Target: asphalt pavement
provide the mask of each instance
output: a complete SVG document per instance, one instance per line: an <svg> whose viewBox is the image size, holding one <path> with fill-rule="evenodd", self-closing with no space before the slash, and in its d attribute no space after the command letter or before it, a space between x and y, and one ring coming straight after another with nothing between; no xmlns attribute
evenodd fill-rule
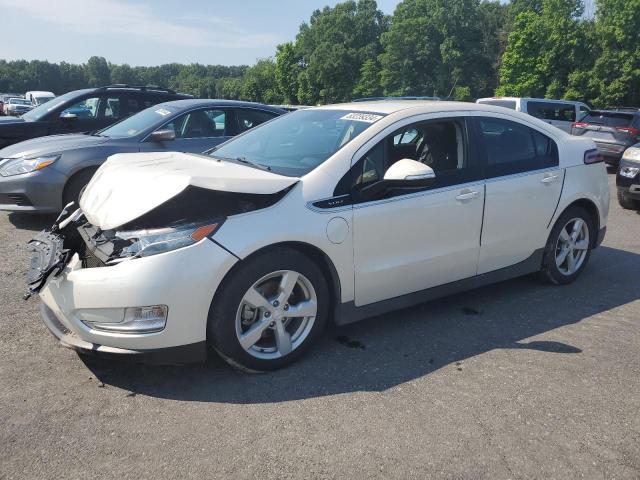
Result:
<svg viewBox="0 0 640 480"><path fill-rule="evenodd" d="M28 258L24 245L34 234L53 219L0 212L0 479L149 478L283 478L447 478L454 479L551 478L640 479L640 214L622 210L615 200L614 177L610 176L612 199L608 233L603 245L594 252L584 274L572 285L560 287L540 283L534 275L508 281L328 331L316 347L297 364L275 373L254 375L236 372L213 355L205 365L157 367L84 358L58 345L38 318L37 299L22 301Z"/></svg>

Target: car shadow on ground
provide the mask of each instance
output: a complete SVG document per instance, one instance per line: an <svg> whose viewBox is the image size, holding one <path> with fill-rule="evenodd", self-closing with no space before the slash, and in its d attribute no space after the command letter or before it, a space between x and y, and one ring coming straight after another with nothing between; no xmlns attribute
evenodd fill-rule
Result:
<svg viewBox="0 0 640 480"><path fill-rule="evenodd" d="M575 283L561 287L543 284L533 275L485 287L388 314L343 327L331 327L316 347L294 365L279 371L265 374L247 374L234 371L213 354L205 364L163 367L155 367L82 356L83 361L102 383L149 396L187 401L245 403L278 402L358 391L381 391L424 376L444 367L457 369L462 361L495 349L535 350L550 355L573 355L582 353L580 345L571 345L552 339L531 339L538 335L553 336L554 330L639 299L636 274L640 267L640 255L617 249L602 247L595 251L587 268Z"/></svg>
<svg viewBox="0 0 640 480"><path fill-rule="evenodd" d="M8 215L9 222L17 228L32 231L40 231L51 226L57 218L57 214L30 214L17 212L13 212Z"/></svg>

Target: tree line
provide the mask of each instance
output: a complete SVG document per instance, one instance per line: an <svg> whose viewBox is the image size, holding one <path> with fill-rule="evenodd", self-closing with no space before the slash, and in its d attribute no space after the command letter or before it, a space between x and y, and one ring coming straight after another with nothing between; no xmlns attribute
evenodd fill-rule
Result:
<svg viewBox="0 0 640 480"><path fill-rule="evenodd" d="M79 88L117 83L156 85L206 98L239 99L269 103L316 104L346 101L360 97L387 95L435 96L458 100L471 100L482 96L505 95L575 99L584 100L595 106L616 105L640 105L640 0L592 0L586 15L584 0L513 0L508 4L487 0L402 0L391 15L382 14L374 0L348 0L333 6L314 11L309 20L301 25L295 39L278 46L273 57L258 60L253 66L187 65L175 63L150 67L136 67L112 64L102 57L92 57L83 65L39 61L0 61L0 91L51 90L58 94Z"/></svg>

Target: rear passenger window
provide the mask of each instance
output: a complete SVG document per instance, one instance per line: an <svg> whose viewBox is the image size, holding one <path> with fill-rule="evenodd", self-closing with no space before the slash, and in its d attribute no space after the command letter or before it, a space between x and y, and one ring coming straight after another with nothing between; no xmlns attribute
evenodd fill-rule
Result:
<svg viewBox="0 0 640 480"><path fill-rule="evenodd" d="M236 113L238 128L238 133L241 133L276 117L276 114L270 112L248 109L237 109Z"/></svg>
<svg viewBox="0 0 640 480"><path fill-rule="evenodd" d="M488 178L553 167L558 165L557 145L552 139L534 129L518 123L502 119L482 117L479 121L480 132L486 156L486 177Z"/></svg>
<svg viewBox="0 0 640 480"><path fill-rule="evenodd" d="M576 116L576 110L574 104L567 104L551 102L541 102L529 101L527 104L527 113L535 117L545 120L549 120L573 122Z"/></svg>

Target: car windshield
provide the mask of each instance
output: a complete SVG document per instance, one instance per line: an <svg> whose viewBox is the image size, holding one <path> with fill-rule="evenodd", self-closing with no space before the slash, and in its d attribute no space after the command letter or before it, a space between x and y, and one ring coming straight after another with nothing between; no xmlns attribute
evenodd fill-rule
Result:
<svg viewBox="0 0 640 480"><path fill-rule="evenodd" d="M79 96L77 91L73 91L57 97L52 101L44 103L34 108L28 112L22 115L22 118L31 121L39 121L46 115L53 110L67 102L71 101Z"/></svg>
<svg viewBox="0 0 640 480"><path fill-rule="evenodd" d="M11 104L26 105L30 105L30 104L27 100L23 99L15 98L13 98L9 100L10 105Z"/></svg>
<svg viewBox="0 0 640 480"><path fill-rule="evenodd" d="M167 119L179 110L175 107L167 105L155 105L139 112L115 124L97 132L97 134L113 138L127 138L135 136L159 123L163 119Z"/></svg>
<svg viewBox="0 0 640 480"><path fill-rule="evenodd" d="M262 125L222 145L209 154L214 157L251 163L267 168L275 173L288 176L303 176L317 167L384 115L376 113L340 110L318 109L311 109L292 112Z"/></svg>
<svg viewBox="0 0 640 480"><path fill-rule="evenodd" d="M586 123L611 127L626 127L630 126L633 120L633 115L629 114L614 112L591 111L580 120L581 122Z"/></svg>

